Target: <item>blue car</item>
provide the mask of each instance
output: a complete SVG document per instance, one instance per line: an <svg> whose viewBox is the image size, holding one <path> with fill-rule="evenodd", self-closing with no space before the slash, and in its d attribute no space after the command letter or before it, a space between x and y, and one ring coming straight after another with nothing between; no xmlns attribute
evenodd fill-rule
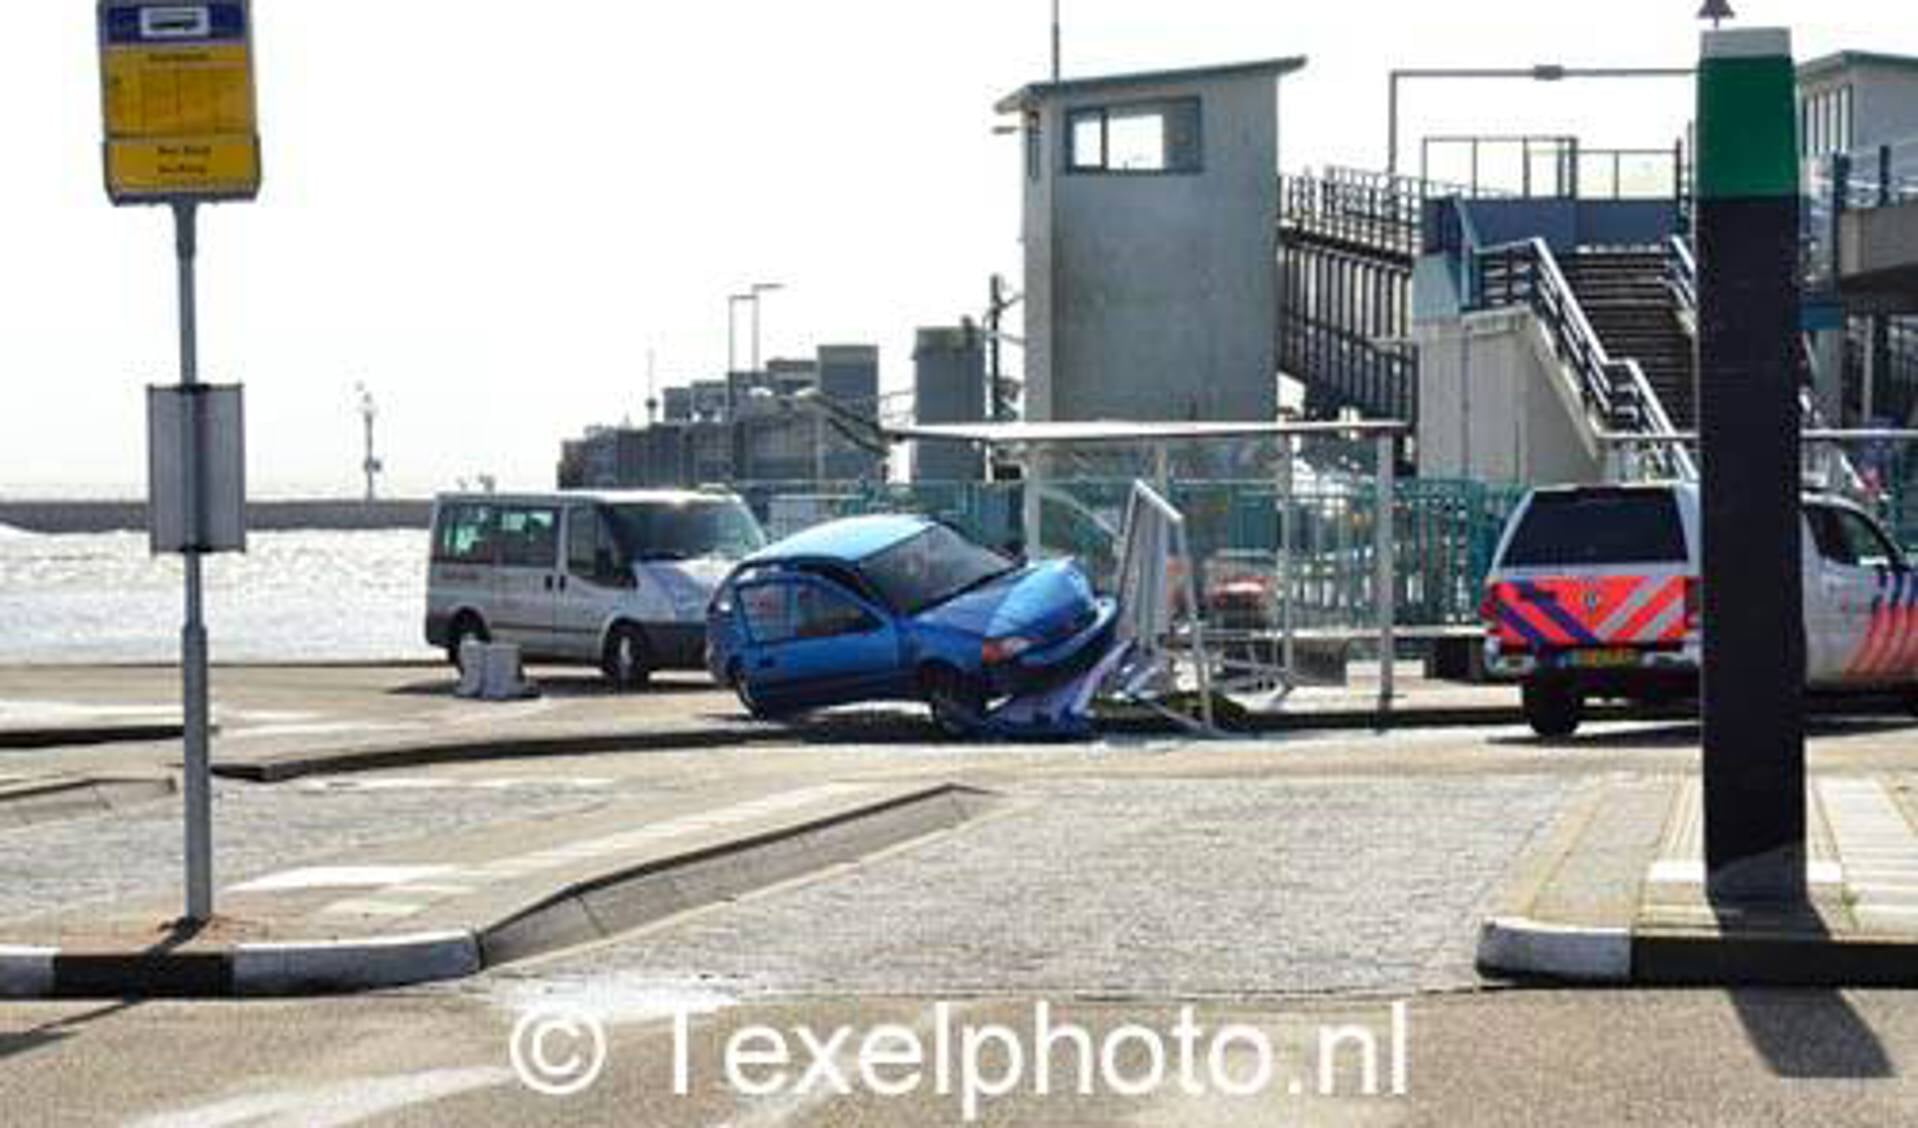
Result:
<svg viewBox="0 0 1918 1128"><path fill-rule="evenodd" d="M843 519L811 528L750 555L719 585L708 612L708 665L715 679L733 688L754 716L776 717L854 701L924 700L941 727L953 732L976 732L996 700L1050 687L1089 667L1106 649L1117 611L1112 600L1096 596L1083 570L1069 559L1026 564L972 541L946 524L922 516L888 515Z"/></svg>

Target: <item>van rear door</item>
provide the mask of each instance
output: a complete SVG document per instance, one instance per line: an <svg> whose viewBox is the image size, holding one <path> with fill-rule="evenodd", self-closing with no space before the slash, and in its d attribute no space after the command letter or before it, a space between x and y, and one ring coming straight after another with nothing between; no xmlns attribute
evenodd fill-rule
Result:
<svg viewBox="0 0 1918 1128"><path fill-rule="evenodd" d="M1682 644L1687 628L1688 578L1693 571L1684 521L1676 495L1669 489L1590 487L1571 490L1542 490L1534 494L1505 545L1488 592L1492 631L1503 647L1537 652Z"/></svg>

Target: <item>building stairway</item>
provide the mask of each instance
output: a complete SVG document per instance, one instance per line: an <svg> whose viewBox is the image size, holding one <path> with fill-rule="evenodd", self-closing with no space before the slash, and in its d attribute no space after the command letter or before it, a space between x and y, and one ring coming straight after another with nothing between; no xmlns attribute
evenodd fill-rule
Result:
<svg viewBox="0 0 1918 1128"><path fill-rule="evenodd" d="M1691 430L1696 426L1693 341L1677 315L1677 302L1668 283L1667 253L1659 248L1585 249L1562 257L1563 271L1590 325L1611 358L1636 360L1676 429Z"/></svg>

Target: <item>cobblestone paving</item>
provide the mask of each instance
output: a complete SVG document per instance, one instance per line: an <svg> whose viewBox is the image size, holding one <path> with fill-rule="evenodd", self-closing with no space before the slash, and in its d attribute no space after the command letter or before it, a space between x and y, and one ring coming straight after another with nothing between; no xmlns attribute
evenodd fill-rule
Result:
<svg viewBox="0 0 1918 1128"><path fill-rule="evenodd" d="M1003 991L1162 996L1438 989L1472 985L1476 918L1519 851L1550 821L1574 781L1561 776L1450 779L1172 780L1035 784L1019 791L1032 805L818 882L759 895L614 944L489 978L496 989L515 977L703 982L749 992L953 994Z"/></svg>
<svg viewBox="0 0 1918 1128"><path fill-rule="evenodd" d="M216 880L222 886L280 868L351 849L448 833L499 820L546 817L593 809L610 796L559 782L492 789L333 790L294 786L265 787L217 781L213 806ZM180 804L177 799L112 813L0 831L0 921L22 918L98 900L156 894L180 887L184 851Z"/></svg>

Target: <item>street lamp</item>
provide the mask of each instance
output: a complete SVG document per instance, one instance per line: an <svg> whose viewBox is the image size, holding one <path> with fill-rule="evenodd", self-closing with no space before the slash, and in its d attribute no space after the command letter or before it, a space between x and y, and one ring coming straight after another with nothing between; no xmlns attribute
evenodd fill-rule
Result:
<svg viewBox="0 0 1918 1128"><path fill-rule="evenodd" d="M1580 68L1551 64L1539 64L1523 68L1395 68L1389 72L1388 99L1388 142L1387 175L1397 176L1399 163L1399 85L1402 80L1414 78L1505 79L1522 79L1543 82L1555 82L1570 78L1597 78L1690 77L1696 72L1691 68L1642 68L1634 67Z"/></svg>

